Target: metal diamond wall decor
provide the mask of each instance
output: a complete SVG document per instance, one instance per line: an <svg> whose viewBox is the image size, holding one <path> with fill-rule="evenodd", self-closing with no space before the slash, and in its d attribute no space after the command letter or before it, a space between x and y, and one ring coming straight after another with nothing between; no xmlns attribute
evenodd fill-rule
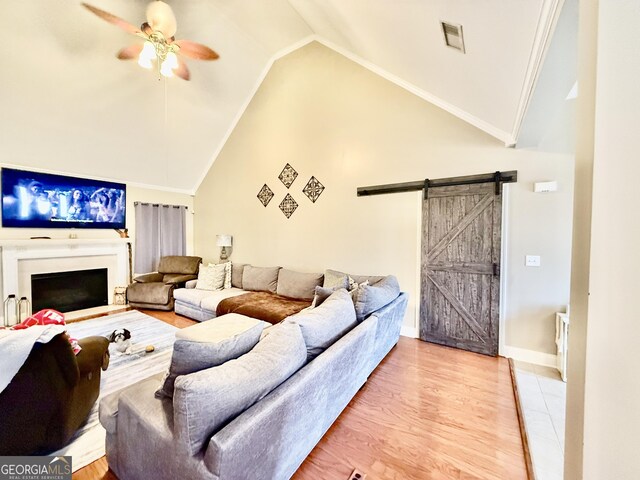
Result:
<svg viewBox="0 0 640 480"><path fill-rule="evenodd" d="M280 204L279 207L283 213L289 219L298 207L298 204L288 192L287 194Z"/></svg>
<svg viewBox="0 0 640 480"><path fill-rule="evenodd" d="M288 188L293 184L298 175L297 171L288 163L287 163L278 177L283 184Z"/></svg>
<svg viewBox="0 0 640 480"><path fill-rule="evenodd" d="M316 178L315 176L312 176L307 183L302 192L314 203L315 203L325 188Z"/></svg>
<svg viewBox="0 0 640 480"><path fill-rule="evenodd" d="M274 196L275 195L271 189L269 188L267 184L264 184L262 188L260 190L257 196L257 197L263 205L265 207L267 206Z"/></svg>

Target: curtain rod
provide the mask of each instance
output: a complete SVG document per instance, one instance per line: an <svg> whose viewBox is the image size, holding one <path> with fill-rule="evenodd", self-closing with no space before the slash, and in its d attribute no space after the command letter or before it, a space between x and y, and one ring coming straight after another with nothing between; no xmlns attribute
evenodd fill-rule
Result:
<svg viewBox="0 0 640 480"><path fill-rule="evenodd" d="M141 205L148 206L148 205L160 207L171 208L169 207L176 208L184 208L188 210L188 206L182 205L173 205L154 203L150 203L134 201L134 206Z"/></svg>

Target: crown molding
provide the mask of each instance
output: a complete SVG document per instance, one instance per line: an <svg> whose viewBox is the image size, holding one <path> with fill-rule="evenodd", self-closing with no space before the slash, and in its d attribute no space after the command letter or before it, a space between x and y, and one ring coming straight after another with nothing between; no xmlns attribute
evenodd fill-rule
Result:
<svg viewBox="0 0 640 480"><path fill-rule="evenodd" d="M555 29L565 0L545 0L541 8L533 44L521 93L518 107L512 131L510 135L513 140L513 147L519 136L525 116L533 96Z"/></svg>

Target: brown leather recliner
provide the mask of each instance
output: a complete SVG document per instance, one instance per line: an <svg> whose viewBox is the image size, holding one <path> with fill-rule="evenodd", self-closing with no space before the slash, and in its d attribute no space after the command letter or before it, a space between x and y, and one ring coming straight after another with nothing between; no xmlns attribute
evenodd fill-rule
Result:
<svg viewBox="0 0 640 480"><path fill-rule="evenodd" d="M197 278L201 257L189 256L165 256L159 260L158 272L150 273L139 276L134 279L134 283L127 288L127 296L129 304L135 308L166 310L173 310L174 306L173 288L183 287L186 282Z"/></svg>
<svg viewBox="0 0 640 480"><path fill-rule="evenodd" d="M59 449L66 445L85 420L99 395L101 371L107 369L109 361L109 342L105 337L97 336L87 337L79 340L82 351L75 356L65 332L56 336L49 342L44 344L36 343L24 364L0 396L0 456L46 454Z"/></svg>

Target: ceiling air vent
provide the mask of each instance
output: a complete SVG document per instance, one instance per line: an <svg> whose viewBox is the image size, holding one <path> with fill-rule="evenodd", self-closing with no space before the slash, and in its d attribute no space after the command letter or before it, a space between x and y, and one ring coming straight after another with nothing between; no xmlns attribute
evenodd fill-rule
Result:
<svg viewBox="0 0 640 480"><path fill-rule="evenodd" d="M462 52L465 53L464 41L463 36L462 25L445 22L441 22L441 24L445 42L446 45Z"/></svg>

